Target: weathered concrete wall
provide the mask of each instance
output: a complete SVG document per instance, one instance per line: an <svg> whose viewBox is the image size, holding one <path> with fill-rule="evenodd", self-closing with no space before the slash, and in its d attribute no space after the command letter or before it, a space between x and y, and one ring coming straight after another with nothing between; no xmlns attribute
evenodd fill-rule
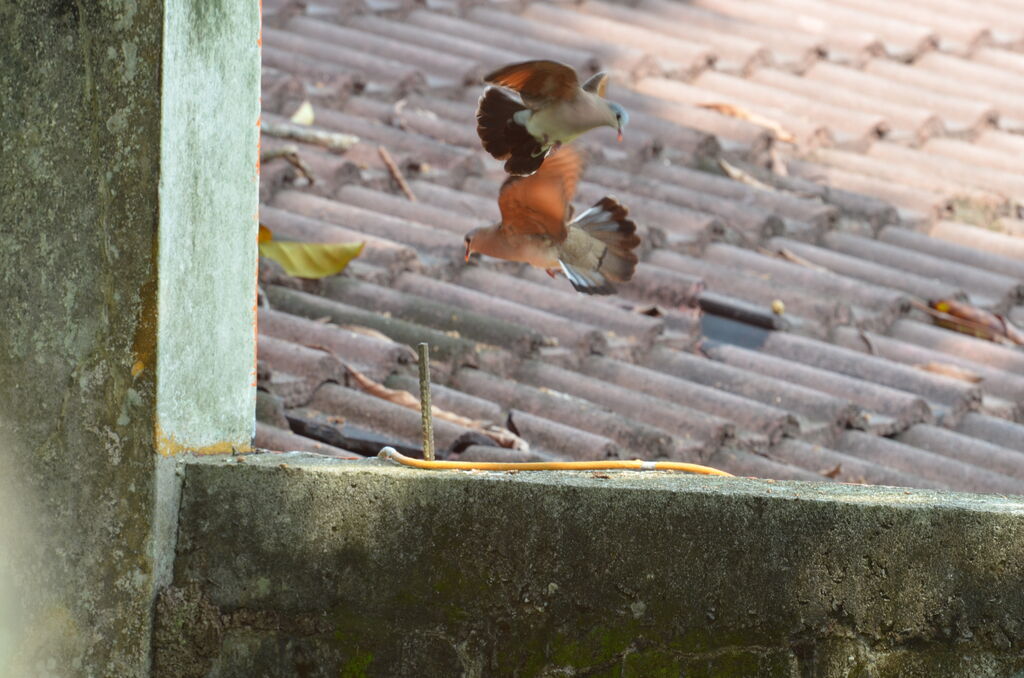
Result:
<svg viewBox="0 0 1024 678"><path fill-rule="evenodd" d="M0 466L6 479L0 517L0 576L11 585L0 591L0 676L140 676L148 673L153 600L161 566L169 573L167 546L176 526L174 461L159 458L154 450L248 443L252 421L252 329L255 267L256 145L259 64L257 3L247 0L24 0L0 3ZM214 107L203 102L227 93L231 97ZM217 184L193 193L196 181Z"/></svg>
<svg viewBox="0 0 1024 678"><path fill-rule="evenodd" d="M366 462L317 461L299 456L248 457L243 461L206 460L187 465L174 585L162 594L158 608L155 677L414 676L877 676L1010 676L1024 668L1024 502L1009 499L880 488L703 478L665 474L431 473Z"/></svg>

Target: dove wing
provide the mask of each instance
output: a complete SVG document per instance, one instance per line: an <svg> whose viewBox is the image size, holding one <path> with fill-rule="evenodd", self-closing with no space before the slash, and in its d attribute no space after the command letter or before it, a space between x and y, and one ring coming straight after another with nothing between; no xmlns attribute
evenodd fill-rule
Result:
<svg viewBox="0 0 1024 678"><path fill-rule="evenodd" d="M537 60L508 65L489 74L483 79L488 83L497 85L517 91L528 108L536 110L556 101L568 101L577 96L579 89L579 81L575 70L565 64L548 60Z"/></svg>
<svg viewBox="0 0 1024 678"><path fill-rule="evenodd" d="M571 147L564 147L547 157L536 173L525 177L509 177L502 186L499 196L499 207L502 217L501 231L511 235L541 235L550 237L555 244L564 241L567 236L566 222L571 213L571 203L582 169L582 161L578 153Z"/></svg>

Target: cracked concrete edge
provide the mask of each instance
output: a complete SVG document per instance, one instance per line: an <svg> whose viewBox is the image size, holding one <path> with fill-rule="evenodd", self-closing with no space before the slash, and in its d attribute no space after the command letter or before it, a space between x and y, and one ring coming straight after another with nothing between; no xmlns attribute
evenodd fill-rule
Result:
<svg viewBox="0 0 1024 678"><path fill-rule="evenodd" d="M242 676L258 667L274 676L303 669L310 675L566 675L593 670L598 675L677 675L704 665L723 675L1004 676L1024 669L1024 506L1019 499L891 488L695 477L661 473L521 473L423 472L374 461L346 462L295 454L246 456L243 460L197 460L187 464L175 576L159 622L157 676L172 675L183 646L206 648L208 654L191 662L195 676ZM171 633L197 608L219 620L216 642Z"/></svg>

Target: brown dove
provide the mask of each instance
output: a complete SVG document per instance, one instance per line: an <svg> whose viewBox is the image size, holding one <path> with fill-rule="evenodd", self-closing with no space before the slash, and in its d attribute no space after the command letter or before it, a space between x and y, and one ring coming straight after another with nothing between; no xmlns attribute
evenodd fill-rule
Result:
<svg viewBox="0 0 1024 678"><path fill-rule="evenodd" d="M505 160L505 171L514 175L530 174L539 168L549 150L570 141L589 130L601 126L609 126L618 130L618 141L622 141L622 130L628 122L628 114L622 106L604 98L608 80L607 74L599 73L580 85L576 72L569 66L550 60L536 60L505 66L485 76L485 82L515 91L520 95L521 103L500 88L488 88L480 99L476 113L478 134L486 151L498 160Z"/></svg>
<svg viewBox="0 0 1024 678"><path fill-rule="evenodd" d="M553 278L560 269L577 291L588 294L614 294L613 282L626 282L633 276L638 260L634 250L640 243L636 225L628 216L628 211L613 198L605 197L573 219L571 202L582 168L581 158L574 148L562 147L551 154L536 173L525 177L510 176L502 185L499 196L500 224L472 229L465 237L467 262L474 251L498 258L527 263L546 270Z"/></svg>

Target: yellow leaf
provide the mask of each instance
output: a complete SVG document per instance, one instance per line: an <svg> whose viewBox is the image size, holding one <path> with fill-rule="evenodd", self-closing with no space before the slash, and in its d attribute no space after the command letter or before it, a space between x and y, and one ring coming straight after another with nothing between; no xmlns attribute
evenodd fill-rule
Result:
<svg viewBox="0 0 1024 678"><path fill-rule="evenodd" d="M291 122L296 124L308 126L313 124L315 119L313 107L310 101L305 100L290 118Z"/></svg>
<svg viewBox="0 0 1024 678"><path fill-rule="evenodd" d="M267 257L280 264L288 275L301 278L313 279L326 277L340 273L350 261L361 253L365 243L309 243L282 241L267 241L259 244L260 254Z"/></svg>

